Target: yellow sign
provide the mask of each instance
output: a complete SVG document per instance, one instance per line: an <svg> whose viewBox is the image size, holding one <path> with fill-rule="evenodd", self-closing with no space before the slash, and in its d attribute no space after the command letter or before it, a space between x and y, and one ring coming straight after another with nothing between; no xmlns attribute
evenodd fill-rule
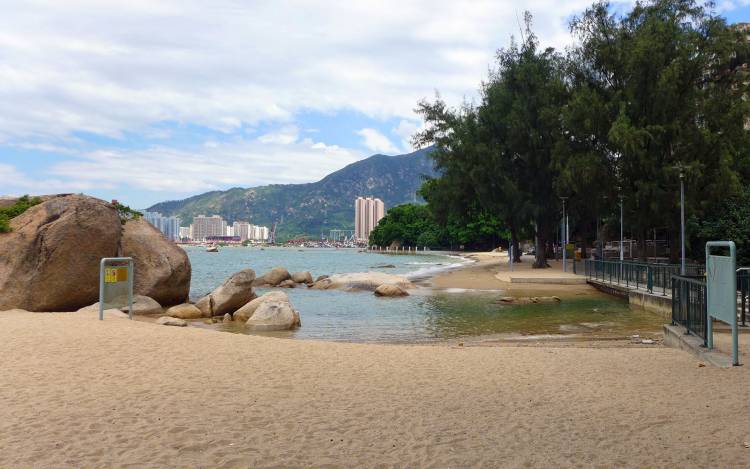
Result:
<svg viewBox="0 0 750 469"><path fill-rule="evenodd" d="M106 267L105 272L104 279L105 283L109 283L126 282L128 279L128 267Z"/></svg>

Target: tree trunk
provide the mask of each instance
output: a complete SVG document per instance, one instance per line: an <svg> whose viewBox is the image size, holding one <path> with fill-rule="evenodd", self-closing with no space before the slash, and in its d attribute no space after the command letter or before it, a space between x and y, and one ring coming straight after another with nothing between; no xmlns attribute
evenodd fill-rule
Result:
<svg viewBox="0 0 750 469"><path fill-rule="evenodd" d="M515 225L510 225L511 239L511 243L513 250L513 263L521 263L521 253L519 247L519 242Z"/></svg>
<svg viewBox="0 0 750 469"><path fill-rule="evenodd" d="M537 222L535 229L535 260L532 268L548 268L550 267L546 260L547 258L547 243L544 231L541 223Z"/></svg>

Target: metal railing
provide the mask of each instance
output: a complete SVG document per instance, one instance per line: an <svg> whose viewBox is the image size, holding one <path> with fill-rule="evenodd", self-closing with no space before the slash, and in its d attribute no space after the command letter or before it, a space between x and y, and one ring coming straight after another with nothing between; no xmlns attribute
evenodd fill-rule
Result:
<svg viewBox="0 0 750 469"><path fill-rule="evenodd" d="M676 264L634 262L635 261L613 261L586 259L584 263L584 273L587 278L629 287L646 289L650 293L658 292L666 296L672 287L671 281L672 275L680 275L680 265ZM695 264L686 264L686 274L690 277L704 276L705 269L703 265Z"/></svg>
<svg viewBox="0 0 750 469"><path fill-rule="evenodd" d="M707 344L707 336L706 332L707 322L706 295L706 285L705 281L699 278L682 277L674 274L671 278L672 289L672 323L681 325L689 332L703 339L705 347Z"/></svg>
<svg viewBox="0 0 750 469"><path fill-rule="evenodd" d="M739 302L739 316L740 326L744 327L748 326L747 322L750 318L750 268L741 268L737 270L737 289L740 296Z"/></svg>

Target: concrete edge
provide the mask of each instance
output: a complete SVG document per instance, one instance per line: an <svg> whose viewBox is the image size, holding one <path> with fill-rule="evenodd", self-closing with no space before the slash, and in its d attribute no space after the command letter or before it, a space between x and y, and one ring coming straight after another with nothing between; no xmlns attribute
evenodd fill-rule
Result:
<svg viewBox="0 0 750 469"><path fill-rule="evenodd" d="M586 284L586 278L559 278L551 277L547 278L543 277L516 277L510 276L510 282L513 283L545 284L554 285L571 285Z"/></svg>
<svg viewBox="0 0 750 469"><path fill-rule="evenodd" d="M701 360L714 366L720 368L730 368L733 366L731 357L716 350L710 351L703 347L703 340L693 334L687 335L684 327L677 325L666 324L663 326L664 336L664 344L668 346L686 351L692 354Z"/></svg>

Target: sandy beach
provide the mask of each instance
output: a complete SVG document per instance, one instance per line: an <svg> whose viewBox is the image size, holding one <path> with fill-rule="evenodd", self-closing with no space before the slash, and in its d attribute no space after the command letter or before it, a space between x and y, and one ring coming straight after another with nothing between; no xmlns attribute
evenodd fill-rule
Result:
<svg viewBox="0 0 750 469"><path fill-rule="evenodd" d="M537 296L552 295L562 297L569 297L581 295L593 294L596 290L587 285L559 285L551 284L511 283L508 278L509 268L507 261L507 253L473 253L462 256L474 262L462 268L438 274L432 278L431 283L434 288L457 288L487 290L501 290L512 296ZM515 264L514 272L530 277L543 277L561 274L561 262L553 260L549 261L551 269L532 269L533 256L523 256L523 262Z"/></svg>
<svg viewBox="0 0 750 469"><path fill-rule="evenodd" d="M0 467L256 467L345 466L453 467L562 466L739 467L750 461L747 388L750 378L746 367L726 370L698 366L698 361L685 352L664 348L603 348L398 346L312 342L244 336L191 328L173 328L113 318L100 322L92 315L7 312L0 314L0 347L4 358L0 386Z"/></svg>
<svg viewBox="0 0 750 469"><path fill-rule="evenodd" d="M17 311L0 312L0 348L4 366L0 378L0 467L612 467L741 467L750 463L748 366L724 370L702 365L689 353L660 346L632 347L576 344L498 345L491 346L354 344L270 338L226 333L193 327L177 328L111 317L99 322L94 313L32 313ZM465 269L437 276L435 284L461 289L463 280L489 286L494 276L492 262L484 260ZM748 360L747 335L743 335L743 362Z"/></svg>

